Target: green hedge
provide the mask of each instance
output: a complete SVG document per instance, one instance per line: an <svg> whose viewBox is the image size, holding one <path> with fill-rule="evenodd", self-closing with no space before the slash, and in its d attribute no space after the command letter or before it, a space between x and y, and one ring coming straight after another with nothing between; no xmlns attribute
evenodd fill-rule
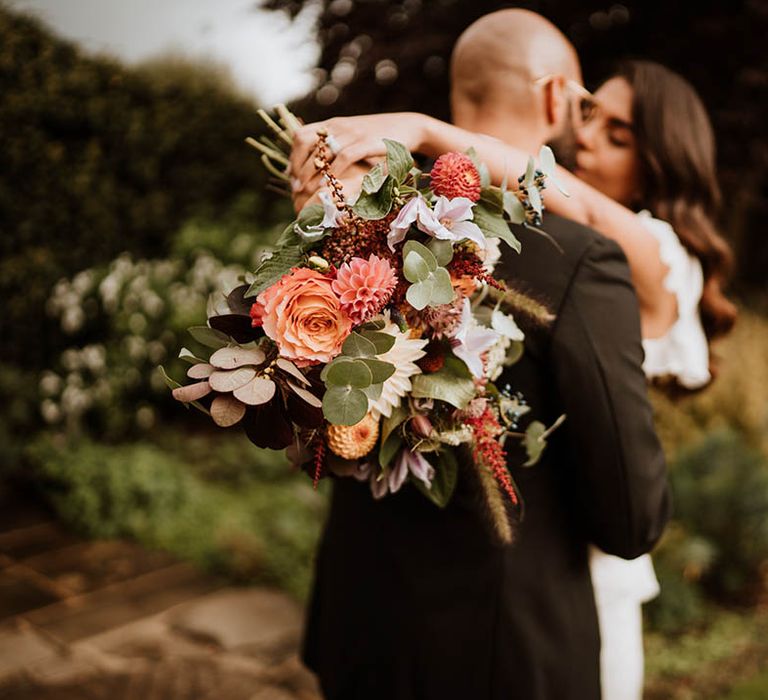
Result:
<svg viewBox="0 0 768 700"><path fill-rule="evenodd" d="M0 354L5 362L36 369L46 365L60 338L43 313L46 297L58 278L111 259L124 250L139 256L161 257L168 251L170 238L191 216L202 216L218 222L231 219L233 210L238 219L259 228L275 220L272 198L263 198L265 178L258 159L242 140L261 128L252 102L234 93L227 78L213 69L170 60L131 70L108 58L87 56L73 45L52 35L39 21L0 6L0 142L3 176L0 180L0 290L4 308L0 320Z"/></svg>

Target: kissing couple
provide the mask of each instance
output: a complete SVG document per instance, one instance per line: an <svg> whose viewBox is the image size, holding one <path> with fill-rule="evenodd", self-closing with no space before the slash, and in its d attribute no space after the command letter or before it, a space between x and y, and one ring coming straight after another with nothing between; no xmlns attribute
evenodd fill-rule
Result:
<svg viewBox="0 0 768 700"><path fill-rule="evenodd" d="M302 127L295 136L291 167L296 208L316 198L324 183L314 165L313 150L319 130L324 129L334 156L330 167L349 192L358 192L363 173L386 154L384 137L428 158L473 148L496 184L524 171L528 157L549 143L561 164L556 177L570 196L548 187L542 233L513 225L523 252L504 251L495 273L509 285L546 305L555 317L551 324L526 327L524 356L497 381L520 389L536 418L547 424L566 414L535 468L522 468L525 458L510 448L508 466L527 507L510 544L491 536L478 487L469 470L461 470L453 499L441 510L408 486L383 501L374 499L367 485L352 479L334 479L329 515L320 541L303 648L303 660L317 675L327 700L640 700L643 675L641 604L659 593L649 553L659 539L672 512L665 463L646 392L650 380L674 392L701 391L713 380L710 341L730 331L736 310L722 293L732 254L713 224L720 195L716 185L712 128L698 95L684 79L657 63L627 62L592 95L584 87L577 54L564 35L541 15L513 8L486 15L466 29L454 48L451 65L452 125L412 112L329 119Z"/></svg>

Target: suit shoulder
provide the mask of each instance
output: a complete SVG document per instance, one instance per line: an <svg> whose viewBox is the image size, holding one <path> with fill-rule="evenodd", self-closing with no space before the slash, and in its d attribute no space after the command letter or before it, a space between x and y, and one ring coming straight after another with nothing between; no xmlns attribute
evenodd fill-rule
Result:
<svg viewBox="0 0 768 700"><path fill-rule="evenodd" d="M554 312L558 309L577 271L585 259L594 260L616 257L626 262L621 248L614 242L593 229L568 219L545 212L542 233L527 227L515 226L512 230L521 242L521 252L517 254L510 249L503 250L502 257L496 269L496 276L502 278L510 285L540 300Z"/></svg>

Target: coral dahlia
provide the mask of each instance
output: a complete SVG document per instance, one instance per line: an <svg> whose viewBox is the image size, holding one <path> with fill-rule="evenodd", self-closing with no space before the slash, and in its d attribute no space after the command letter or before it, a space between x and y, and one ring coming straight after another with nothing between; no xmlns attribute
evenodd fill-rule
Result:
<svg viewBox="0 0 768 700"><path fill-rule="evenodd" d="M435 163L430 174L431 180L431 188L436 195L452 199L458 197L465 197L475 203L480 199L481 191L481 178L477 168L470 157L462 153L450 152L439 157Z"/></svg>
<svg viewBox="0 0 768 700"><path fill-rule="evenodd" d="M341 265L338 269L336 277L332 284L333 291L339 296L343 310L352 320L355 325L363 323L381 311L390 298L397 284L397 277L390 263L373 254L367 260L357 257L352 258L349 262Z"/></svg>

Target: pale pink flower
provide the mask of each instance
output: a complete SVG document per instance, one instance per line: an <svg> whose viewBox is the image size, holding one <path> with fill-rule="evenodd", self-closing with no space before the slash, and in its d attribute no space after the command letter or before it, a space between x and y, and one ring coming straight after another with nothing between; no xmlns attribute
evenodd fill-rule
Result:
<svg viewBox="0 0 768 700"><path fill-rule="evenodd" d="M333 291L339 296L343 310L352 320L355 325L363 323L381 311L389 299L397 283L397 277L392 267L388 261L372 254L367 260L355 257L340 266L332 286Z"/></svg>

